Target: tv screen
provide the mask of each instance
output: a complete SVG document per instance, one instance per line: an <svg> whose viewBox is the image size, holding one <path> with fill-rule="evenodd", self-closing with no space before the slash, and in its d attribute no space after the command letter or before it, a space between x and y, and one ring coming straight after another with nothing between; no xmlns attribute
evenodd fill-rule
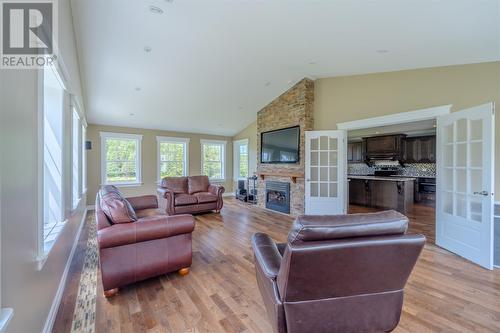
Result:
<svg viewBox="0 0 500 333"><path fill-rule="evenodd" d="M300 129L299 125L294 127L261 133L261 163L299 163L299 147Z"/></svg>

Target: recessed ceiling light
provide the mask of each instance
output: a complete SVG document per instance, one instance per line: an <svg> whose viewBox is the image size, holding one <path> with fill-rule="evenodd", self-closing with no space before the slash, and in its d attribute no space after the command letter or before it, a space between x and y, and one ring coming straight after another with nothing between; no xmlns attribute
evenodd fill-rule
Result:
<svg viewBox="0 0 500 333"><path fill-rule="evenodd" d="M150 11L155 14L163 14L163 10L160 8L156 6L150 5L149 8Z"/></svg>
<svg viewBox="0 0 500 333"><path fill-rule="evenodd" d="M152 50L152 48L148 46L146 46L145 45L144 50L146 53L150 53Z"/></svg>
<svg viewBox="0 0 500 333"><path fill-rule="evenodd" d="M271 85L271 81L270 83L269 81L265 83L265 86L270 86Z"/></svg>
<svg viewBox="0 0 500 333"><path fill-rule="evenodd" d="M136 114L134 113L129 113L130 116L134 116Z"/></svg>
<svg viewBox="0 0 500 333"><path fill-rule="evenodd" d="M385 49L380 49L376 51L377 53L382 54L388 53L389 51Z"/></svg>
<svg viewBox="0 0 500 333"><path fill-rule="evenodd" d="M141 87L135 87L135 91L141 91Z"/></svg>

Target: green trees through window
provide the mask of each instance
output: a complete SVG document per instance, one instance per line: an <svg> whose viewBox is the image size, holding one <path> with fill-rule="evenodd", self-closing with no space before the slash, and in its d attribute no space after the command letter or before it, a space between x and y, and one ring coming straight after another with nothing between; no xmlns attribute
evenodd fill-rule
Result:
<svg viewBox="0 0 500 333"><path fill-rule="evenodd" d="M186 156L186 144L181 142L164 142L159 142L159 157L160 179L164 177L175 177L182 176L186 175L185 154Z"/></svg>
<svg viewBox="0 0 500 333"><path fill-rule="evenodd" d="M224 143L202 143L202 154L203 174L209 176L210 179L224 179L224 172L223 168L224 160Z"/></svg>
<svg viewBox="0 0 500 333"><path fill-rule="evenodd" d="M105 146L106 148L106 182L109 183L132 182L138 181L137 174L137 148L138 142L136 139L114 138L106 138Z"/></svg>

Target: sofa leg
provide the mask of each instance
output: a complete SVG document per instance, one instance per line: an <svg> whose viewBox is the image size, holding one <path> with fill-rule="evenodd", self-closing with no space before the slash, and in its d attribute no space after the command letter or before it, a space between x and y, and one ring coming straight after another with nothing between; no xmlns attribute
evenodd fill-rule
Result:
<svg viewBox="0 0 500 333"><path fill-rule="evenodd" d="M188 274L189 274L189 268L183 268L178 271L179 275L184 276Z"/></svg>
<svg viewBox="0 0 500 333"><path fill-rule="evenodd" d="M104 291L104 295L107 299L108 298L112 297L118 293L119 289L120 288L112 288L114 289L106 290Z"/></svg>

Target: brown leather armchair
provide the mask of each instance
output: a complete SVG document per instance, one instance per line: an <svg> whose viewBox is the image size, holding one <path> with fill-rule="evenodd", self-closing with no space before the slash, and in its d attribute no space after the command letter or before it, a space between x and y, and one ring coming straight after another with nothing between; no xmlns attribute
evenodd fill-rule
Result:
<svg viewBox="0 0 500 333"><path fill-rule="evenodd" d="M192 261L192 249L191 234L194 229L194 218L190 215L168 216L159 209L157 199L154 195L135 197L127 199L135 211L137 218L136 222L113 224L102 210L99 192L96 197L95 214L96 214L97 232L102 280L105 297L111 296L118 291L118 287L156 276L179 270L180 275L188 274Z"/></svg>
<svg viewBox="0 0 500 333"><path fill-rule="evenodd" d="M254 235L252 241L255 257L257 280L274 332L278 333L333 332L389 332L396 328L399 321L403 303L403 289L425 243L425 237L421 235L406 235L408 220L405 216L394 211L386 211L378 213L329 216L302 216L297 218L288 236L288 242L284 244L276 244L268 235L260 233Z"/></svg>
<svg viewBox="0 0 500 333"><path fill-rule="evenodd" d="M167 177L163 178L160 185L157 190L160 207L165 210L168 215L185 214L189 214L212 211L219 212L223 206L223 200L222 196L225 190L223 186L210 184L208 176L190 176L188 177Z"/></svg>

